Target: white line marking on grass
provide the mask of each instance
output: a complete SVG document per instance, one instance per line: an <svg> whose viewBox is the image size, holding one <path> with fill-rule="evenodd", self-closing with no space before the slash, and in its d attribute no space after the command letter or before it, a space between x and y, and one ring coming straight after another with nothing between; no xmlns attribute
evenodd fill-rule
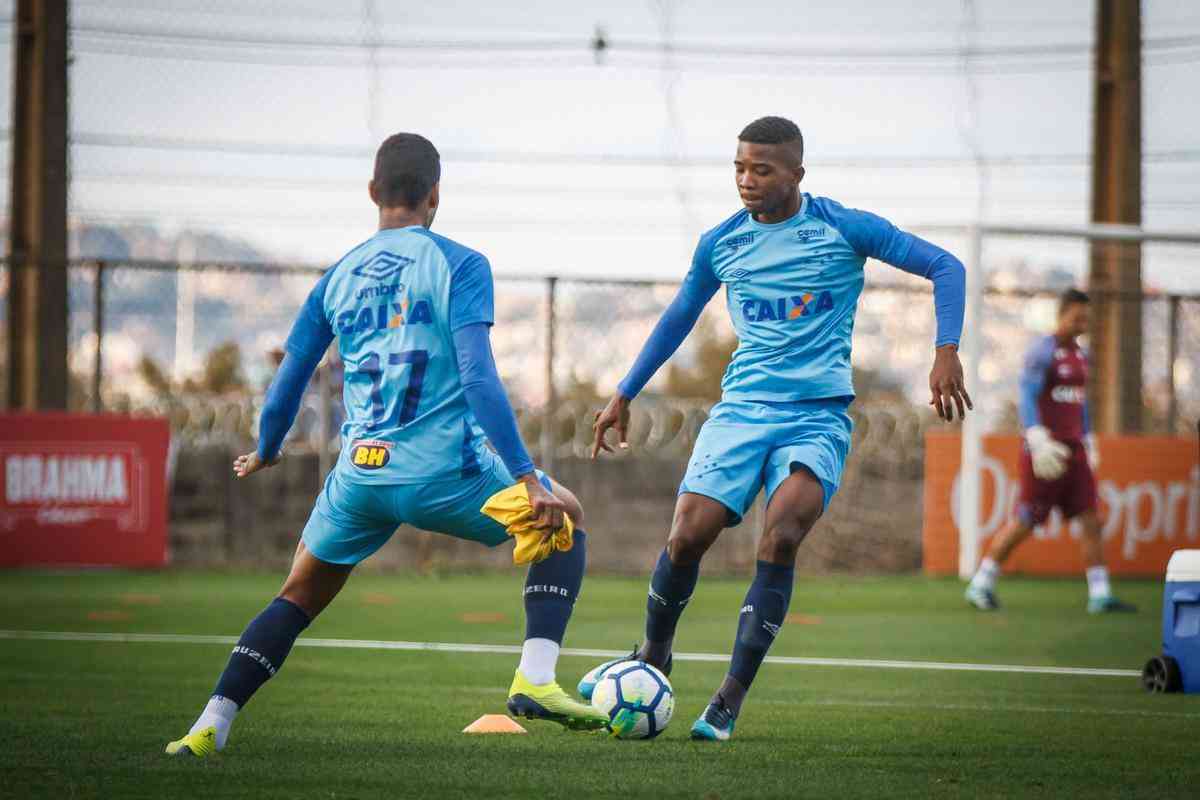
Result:
<svg viewBox="0 0 1200 800"><path fill-rule="evenodd" d="M1184 718L1199 719L1200 714L1181 712L1157 711L1133 709L1118 709L1032 706L1004 706L951 703L911 703L896 701L867 701L827 699L823 700L801 700L796 702L758 698L755 703L795 706L793 705L827 707L891 708L948 711L965 711L989 713L1024 713L1079 714Z"/></svg>
<svg viewBox="0 0 1200 800"><path fill-rule="evenodd" d="M856 667L882 669L925 670L1013 673L1102 677L1138 677L1141 673L1136 670L921 661L796 657L777 656L766 658L767 663L800 666ZM238 637L212 635L65 632L0 630L0 639L96 642L192 644L236 644ZM310 638L302 637L296 641L296 646L325 648L505 654L520 654L521 647L513 645ZM561 655L602 658L618 658L629 654L624 651L566 648L561 651ZM703 653L674 653L674 659L678 661L724 662L730 658L727 654Z"/></svg>

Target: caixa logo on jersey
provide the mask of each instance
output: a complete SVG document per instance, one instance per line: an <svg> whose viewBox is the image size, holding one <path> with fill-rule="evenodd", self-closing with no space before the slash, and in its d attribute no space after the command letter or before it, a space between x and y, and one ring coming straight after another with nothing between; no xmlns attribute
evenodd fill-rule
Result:
<svg viewBox="0 0 1200 800"><path fill-rule="evenodd" d="M357 468L368 471L381 469L389 463L391 443L379 440L364 440L353 443L350 453L350 463Z"/></svg>
<svg viewBox="0 0 1200 800"><path fill-rule="evenodd" d="M815 293L809 292L798 295L790 295L773 299L748 299L741 302L741 310L743 317L750 322L788 321L824 313L834 309L833 295L829 290L823 290Z"/></svg>
<svg viewBox="0 0 1200 800"><path fill-rule="evenodd" d="M407 325L433 324L432 309L429 300L421 299L411 302L406 298L398 302L391 302L348 310L338 314L336 322L338 335L344 335L395 328Z"/></svg>

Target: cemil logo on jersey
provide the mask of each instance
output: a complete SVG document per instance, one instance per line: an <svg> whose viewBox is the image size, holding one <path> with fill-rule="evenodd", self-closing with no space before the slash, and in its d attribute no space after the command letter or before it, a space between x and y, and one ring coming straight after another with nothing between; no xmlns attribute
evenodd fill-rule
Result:
<svg viewBox="0 0 1200 800"><path fill-rule="evenodd" d="M802 243L807 243L822 236L825 233L823 228L818 227L816 228L799 228L796 232L797 239Z"/></svg>
<svg viewBox="0 0 1200 800"><path fill-rule="evenodd" d="M365 470L375 470L380 469L389 463L391 443L378 440L364 440L353 444L350 454L350 461L355 467Z"/></svg>
<svg viewBox="0 0 1200 800"><path fill-rule="evenodd" d="M387 280L396 276L407 266L414 263L414 259L389 252L385 251L376 254L353 270L352 275L369 278L379 281Z"/></svg>
<svg viewBox="0 0 1200 800"><path fill-rule="evenodd" d="M786 321L823 313L835 308L831 291L824 290L816 294L809 292L799 295L791 295L771 300L759 300L751 299L742 301L741 310L744 318L749 322Z"/></svg>
<svg viewBox="0 0 1200 800"><path fill-rule="evenodd" d="M755 232L747 232L725 239L720 245L726 247L735 252L742 247L752 245L755 237Z"/></svg>

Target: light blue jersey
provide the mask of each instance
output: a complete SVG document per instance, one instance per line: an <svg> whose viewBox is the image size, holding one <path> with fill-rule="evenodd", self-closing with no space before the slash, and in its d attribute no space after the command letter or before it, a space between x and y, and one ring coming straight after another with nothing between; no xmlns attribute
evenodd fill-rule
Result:
<svg viewBox="0 0 1200 800"><path fill-rule="evenodd" d="M707 234L700 247L707 250L708 268L727 289L727 307L740 343L722 381L723 398L733 400L791 401L854 395L851 377L851 342L857 306L864 283L863 266L868 255L890 263L904 263L911 240L883 219L867 212L848 210L832 200L804 195L798 215L776 224L759 223L745 209Z"/></svg>
<svg viewBox="0 0 1200 800"><path fill-rule="evenodd" d="M771 225L757 221L744 209L701 236L687 276L617 391L632 400L678 347L720 286L726 287L728 311L740 343L722 380L722 401L713 408L697 439L680 491L707 496L727 506L730 524L737 523L761 488L770 496L797 470L805 469L821 482L826 506L836 492L850 445L852 424L846 410L854 394L851 376L851 343L858 300L863 288L865 259L872 257L933 281L938 346L959 343L965 302L965 272L960 262L945 250L901 230L874 214L845 208L833 200L803 195L796 215Z"/></svg>
<svg viewBox="0 0 1200 800"><path fill-rule="evenodd" d="M727 308L740 343L722 380L723 399L779 402L854 396L851 374L851 342L858 300L864 284L864 264L868 256L933 280L938 327L936 345L957 344L961 333L964 292L962 265L947 252L904 231L872 213L843 207L835 201L803 194L799 211L787 220L772 224L757 222L744 208L702 236L679 294L666 313L619 389L626 397L634 397L689 331L703 307L722 285L727 289Z"/></svg>
<svg viewBox="0 0 1200 800"><path fill-rule="evenodd" d="M288 340L288 351L302 353L335 337L345 368L343 401L347 420L342 428L342 449L336 469L357 483L378 484L423 483L478 474L486 453L485 440L465 399L452 333L468 325L494 322L491 268L484 256L419 226L382 230L347 255L324 275L311 294Z"/></svg>

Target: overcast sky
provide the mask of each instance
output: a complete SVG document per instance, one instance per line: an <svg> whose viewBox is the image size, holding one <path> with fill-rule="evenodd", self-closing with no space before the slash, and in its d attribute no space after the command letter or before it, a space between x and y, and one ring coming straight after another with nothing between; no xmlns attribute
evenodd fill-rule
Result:
<svg viewBox="0 0 1200 800"><path fill-rule="evenodd" d="M799 122L808 143L806 190L876 211L907 227L972 219L982 176L987 218L1013 222L1087 222L1094 3L1077 0L938 0L934 2L610 2L592 5L537 0L520 4L197 0L75 0L72 79L73 213L80 219L209 228L246 238L273 258L325 264L371 234L375 217L364 192L374 146L387 133L407 129L428 135L443 152L443 205L436 228L490 255L497 273L679 277L698 234L738 209L730 164L738 130L756 116L780 113ZM1144 215L1146 226L1195 229L1200 210L1200 4L1186 0L1145 0ZM1200 291L1200 267L1180 268L1186 250L1147 249L1147 278L1168 287ZM1027 240L988 244L996 261L1020 255L1080 268L1083 248ZM0 57L5 106L11 104L11 24ZM598 24L612 45L598 64L587 44ZM969 162L978 155L993 163L983 176Z"/></svg>

